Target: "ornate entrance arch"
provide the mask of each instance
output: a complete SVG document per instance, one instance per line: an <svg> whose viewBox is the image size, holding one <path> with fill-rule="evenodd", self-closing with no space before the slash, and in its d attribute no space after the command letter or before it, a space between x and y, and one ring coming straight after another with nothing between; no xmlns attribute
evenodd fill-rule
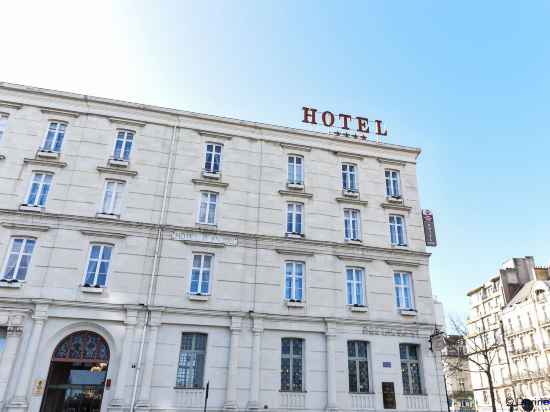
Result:
<svg viewBox="0 0 550 412"><path fill-rule="evenodd" d="M105 339L95 332L87 331L78 331L67 336L58 344L53 353L50 365L49 372L41 408L41 412L96 412L100 411L106 377L110 356L109 348Z"/></svg>

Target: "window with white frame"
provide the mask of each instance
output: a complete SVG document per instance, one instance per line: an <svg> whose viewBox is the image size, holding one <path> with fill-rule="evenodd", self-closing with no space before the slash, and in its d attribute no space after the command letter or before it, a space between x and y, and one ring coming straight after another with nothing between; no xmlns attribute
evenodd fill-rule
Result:
<svg viewBox="0 0 550 412"><path fill-rule="evenodd" d="M344 222L345 236L345 240L361 240L361 236L360 211L353 209L344 209Z"/></svg>
<svg viewBox="0 0 550 412"><path fill-rule="evenodd" d="M346 268L347 300L347 305L361 306L365 306L365 293L364 270L361 268L354 268L350 267Z"/></svg>
<svg viewBox="0 0 550 412"><path fill-rule="evenodd" d="M411 273L407 272L394 272L394 283L396 302L396 306L398 309L409 310L414 310L414 303L412 285L412 277Z"/></svg>
<svg viewBox="0 0 550 412"><path fill-rule="evenodd" d="M4 114L0 114L0 142L2 142L6 127L7 127L8 116Z"/></svg>
<svg viewBox="0 0 550 412"><path fill-rule="evenodd" d="M348 164L344 163L342 166L342 178L343 190L351 192L357 192L357 180L356 165L352 164Z"/></svg>
<svg viewBox="0 0 550 412"><path fill-rule="evenodd" d="M111 262L113 246L108 244L91 244L88 262L84 279L84 286L89 287L105 287Z"/></svg>
<svg viewBox="0 0 550 412"><path fill-rule="evenodd" d="M44 207L46 203L47 197L51 187L53 176L54 175L50 173L40 172L33 172L31 183L26 201L26 205Z"/></svg>
<svg viewBox="0 0 550 412"><path fill-rule="evenodd" d="M198 217L198 222L202 224L214 225L216 220L216 210L218 199L218 194L214 192L202 191L201 194Z"/></svg>
<svg viewBox="0 0 550 412"><path fill-rule="evenodd" d="M7 327L0 327L0 357L1 357L5 347L7 335Z"/></svg>
<svg viewBox="0 0 550 412"><path fill-rule="evenodd" d="M118 129L113 153L113 159L118 160L128 161L130 156L131 151L135 134L135 131L125 130L119 130Z"/></svg>
<svg viewBox="0 0 550 412"><path fill-rule="evenodd" d="M287 233L296 234L303 234L303 204L293 202L289 202L287 206Z"/></svg>
<svg viewBox="0 0 550 412"><path fill-rule="evenodd" d="M213 255L207 254L194 254L193 259L189 293L193 295L209 295L210 291L211 274L212 268Z"/></svg>
<svg viewBox="0 0 550 412"><path fill-rule="evenodd" d="M395 170L385 170L386 190L386 196L390 197L399 198L401 197L399 171Z"/></svg>
<svg viewBox="0 0 550 412"><path fill-rule="evenodd" d="M368 342L363 341L347 341L348 354L349 392L352 393L368 393L370 388L369 387Z"/></svg>
<svg viewBox="0 0 550 412"><path fill-rule="evenodd" d="M60 153L65 134L67 123L57 122L54 121L49 123L48 127L41 150L46 151Z"/></svg>
<svg viewBox="0 0 550 412"><path fill-rule="evenodd" d="M22 237L13 237L10 242L9 251L6 257L2 273L1 280L6 281L11 281L15 282L20 281L24 281L26 277L35 245L35 239Z"/></svg>
<svg viewBox="0 0 550 412"><path fill-rule="evenodd" d="M207 335L198 333L183 333L181 342L176 381L176 387L195 389L203 388L203 382L205 362Z"/></svg>
<svg viewBox="0 0 550 412"><path fill-rule="evenodd" d="M105 214L119 215L121 206L122 198L124 192L125 186L125 182L116 180L106 180L105 185L101 207L100 213Z"/></svg>
<svg viewBox="0 0 550 412"><path fill-rule="evenodd" d="M303 382L304 366L304 340L299 338L282 338L281 343L281 391L286 392L303 392L304 390Z"/></svg>
<svg viewBox="0 0 550 412"><path fill-rule="evenodd" d="M206 146L205 156L204 171L210 173L219 173L220 171L222 151L222 145L214 143L207 143Z"/></svg>
<svg viewBox="0 0 550 412"><path fill-rule="evenodd" d="M295 261L287 261L285 264L285 299L289 301L294 301L299 302L303 301L304 275L304 263Z"/></svg>
<svg viewBox="0 0 550 412"><path fill-rule="evenodd" d="M406 246L407 244L405 225L404 217L400 215L389 215L390 236L391 244L395 246Z"/></svg>
<svg viewBox="0 0 550 412"><path fill-rule="evenodd" d="M404 394L407 395L415 395L422 394L422 389L419 354L419 346L414 344L400 344L399 346L400 350L401 366Z"/></svg>
<svg viewBox="0 0 550 412"><path fill-rule="evenodd" d="M303 156L291 155L288 158L288 184L295 184L302 185L304 182L304 171L303 167L304 161Z"/></svg>

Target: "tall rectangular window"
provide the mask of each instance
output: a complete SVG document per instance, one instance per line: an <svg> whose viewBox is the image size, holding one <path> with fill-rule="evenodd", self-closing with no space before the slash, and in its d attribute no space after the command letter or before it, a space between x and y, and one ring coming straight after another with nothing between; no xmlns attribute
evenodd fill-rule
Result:
<svg viewBox="0 0 550 412"><path fill-rule="evenodd" d="M349 388L350 393L369 393L369 378L368 355L368 343L364 341L347 341L348 353Z"/></svg>
<svg viewBox="0 0 550 412"><path fill-rule="evenodd" d="M303 375L304 363L303 359L304 349L304 343L303 339L295 338L282 338L281 345L281 391L292 392L303 392Z"/></svg>
<svg viewBox="0 0 550 412"><path fill-rule="evenodd" d="M414 309L414 304L412 288L412 278L411 273L405 272L394 272L394 282L396 301L396 307L399 309L411 310Z"/></svg>
<svg viewBox="0 0 550 412"><path fill-rule="evenodd" d="M210 290L209 286L211 274L213 256L208 254L193 254L193 263L191 275L190 289L188 293L195 295L208 295Z"/></svg>
<svg viewBox="0 0 550 412"><path fill-rule="evenodd" d="M222 144L208 143L207 142L206 147L204 171L210 173L219 173L220 171L221 160L222 152Z"/></svg>
<svg viewBox="0 0 550 412"><path fill-rule="evenodd" d="M107 278L109 272L109 268L111 260L113 246L106 244L93 244L90 249L88 263L84 280L84 286L93 287L105 287Z"/></svg>
<svg viewBox="0 0 550 412"><path fill-rule="evenodd" d="M364 273L363 269L359 268L346 268L347 298L347 304L350 305L365 306L365 294L364 277Z"/></svg>
<svg viewBox="0 0 550 412"><path fill-rule="evenodd" d="M304 270L304 263L300 262L293 261L289 261L285 263L285 299L292 301L303 301Z"/></svg>
<svg viewBox="0 0 550 412"><path fill-rule="evenodd" d="M216 210L218 198L218 194L213 192L209 192L203 191L201 193L201 197L198 216L198 222L202 224L207 224L214 225L216 218Z"/></svg>
<svg viewBox="0 0 550 412"><path fill-rule="evenodd" d="M1 357L5 347L7 334L7 327L0 327L0 357Z"/></svg>
<svg viewBox="0 0 550 412"><path fill-rule="evenodd" d="M105 185L102 204L100 213L105 214L110 214L119 215L122 198L125 186L125 182L121 181L113 180L107 180Z"/></svg>
<svg viewBox="0 0 550 412"><path fill-rule="evenodd" d="M344 209L344 222L345 236L345 240L361 240L360 219L360 213L358 210L350 209Z"/></svg>
<svg viewBox="0 0 550 412"><path fill-rule="evenodd" d="M386 196L390 197L399 198L401 197L399 177L399 171L395 170L385 170L386 192Z"/></svg>
<svg viewBox="0 0 550 412"><path fill-rule="evenodd" d="M128 130L118 130L117 133L113 155L114 160L121 160L128 161L129 159L133 143L135 132Z"/></svg>
<svg viewBox="0 0 550 412"><path fill-rule="evenodd" d="M48 194L50 190L53 177L53 175L48 173L39 172L35 172L32 177L30 189L27 197L26 204L30 206L35 206L44 207L47 199Z"/></svg>
<svg viewBox="0 0 550 412"><path fill-rule="evenodd" d="M36 240L22 237L13 237L11 241L8 254L5 261L1 279L7 281L21 281L25 280L27 274Z"/></svg>
<svg viewBox="0 0 550 412"><path fill-rule="evenodd" d="M205 364L205 360L207 336L206 334L190 333L183 333L181 342L176 381L176 387L199 389L203 387L203 381Z"/></svg>
<svg viewBox="0 0 550 412"><path fill-rule="evenodd" d="M399 215L389 215L390 234L391 244L395 246L406 246L407 244L406 233L405 228L404 217Z"/></svg>
<svg viewBox="0 0 550 412"><path fill-rule="evenodd" d="M287 206L287 233L298 234L303 234L303 204L299 203L290 202Z"/></svg>
<svg viewBox="0 0 550 412"><path fill-rule="evenodd" d="M64 138L66 129L66 124L59 122L50 122L46 134L41 150L45 151L54 152L60 152Z"/></svg>
<svg viewBox="0 0 550 412"><path fill-rule="evenodd" d="M403 385L405 395L417 395L422 393L422 389L420 369L419 353L419 346L412 344L400 344L399 346L400 350L401 366Z"/></svg>
<svg viewBox="0 0 550 412"><path fill-rule="evenodd" d="M0 142L2 142L6 127L7 127L7 123L8 117L7 115L0 114Z"/></svg>
<svg viewBox="0 0 550 412"><path fill-rule="evenodd" d="M295 155L290 155L288 158L288 184L297 184L302 185L304 181L303 166L303 157Z"/></svg>
<svg viewBox="0 0 550 412"><path fill-rule="evenodd" d="M342 166L342 182L344 191L356 192L357 190L356 170L356 166L352 164L347 164L343 163Z"/></svg>

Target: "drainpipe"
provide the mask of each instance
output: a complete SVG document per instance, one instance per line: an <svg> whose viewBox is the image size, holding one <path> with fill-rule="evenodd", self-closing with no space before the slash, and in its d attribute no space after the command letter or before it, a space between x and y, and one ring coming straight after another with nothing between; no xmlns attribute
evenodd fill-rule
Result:
<svg viewBox="0 0 550 412"><path fill-rule="evenodd" d="M130 408L130 412L134 412L137 394L137 390L140 376L148 323L150 319L150 306L152 302L154 286L158 273L158 269L160 257L160 252L162 241L162 236L166 218L166 211L169 183L170 173L172 169L172 163L174 155L174 145L176 138L177 125L174 125L173 127L170 145L168 163L164 180L163 196L162 200L161 211L158 223L152 269L149 282L149 286L145 308L146 310L142 333L139 347L139 351L134 380Z"/></svg>

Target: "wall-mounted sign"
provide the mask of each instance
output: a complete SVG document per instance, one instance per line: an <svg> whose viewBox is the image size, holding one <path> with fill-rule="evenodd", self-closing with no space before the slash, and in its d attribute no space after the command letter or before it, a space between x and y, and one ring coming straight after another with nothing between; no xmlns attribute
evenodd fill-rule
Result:
<svg viewBox="0 0 550 412"><path fill-rule="evenodd" d="M396 405L395 392L394 383L392 382L382 382L382 386L383 404L384 409L396 409Z"/></svg>
<svg viewBox="0 0 550 412"><path fill-rule="evenodd" d="M424 209L422 212L425 240L426 246L431 246L433 247L437 246L437 243L435 231L434 220L432 212L430 210Z"/></svg>
<svg viewBox="0 0 550 412"><path fill-rule="evenodd" d="M236 237L200 232L178 232L173 233L173 239L185 242L192 243L209 245L216 246L237 246L237 239Z"/></svg>
<svg viewBox="0 0 550 412"><path fill-rule="evenodd" d="M391 362L385 361L383 363L383 368L391 368Z"/></svg>
<svg viewBox="0 0 550 412"><path fill-rule="evenodd" d="M33 387L32 395L34 396L38 396L42 395L44 391L45 381L42 379L37 379Z"/></svg>
<svg viewBox="0 0 550 412"><path fill-rule="evenodd" d="M333 130L332 134L340 136L358 139L366 141L371 135L375 136L379 142L382 136L387 136L388 132L383 126L382 120L369 120L369 118L360 116L354 116L342 113L336 114L328 110L321 112L314 108L303 106L303 118L302 122L313 125L319 125Z"/></svg>

